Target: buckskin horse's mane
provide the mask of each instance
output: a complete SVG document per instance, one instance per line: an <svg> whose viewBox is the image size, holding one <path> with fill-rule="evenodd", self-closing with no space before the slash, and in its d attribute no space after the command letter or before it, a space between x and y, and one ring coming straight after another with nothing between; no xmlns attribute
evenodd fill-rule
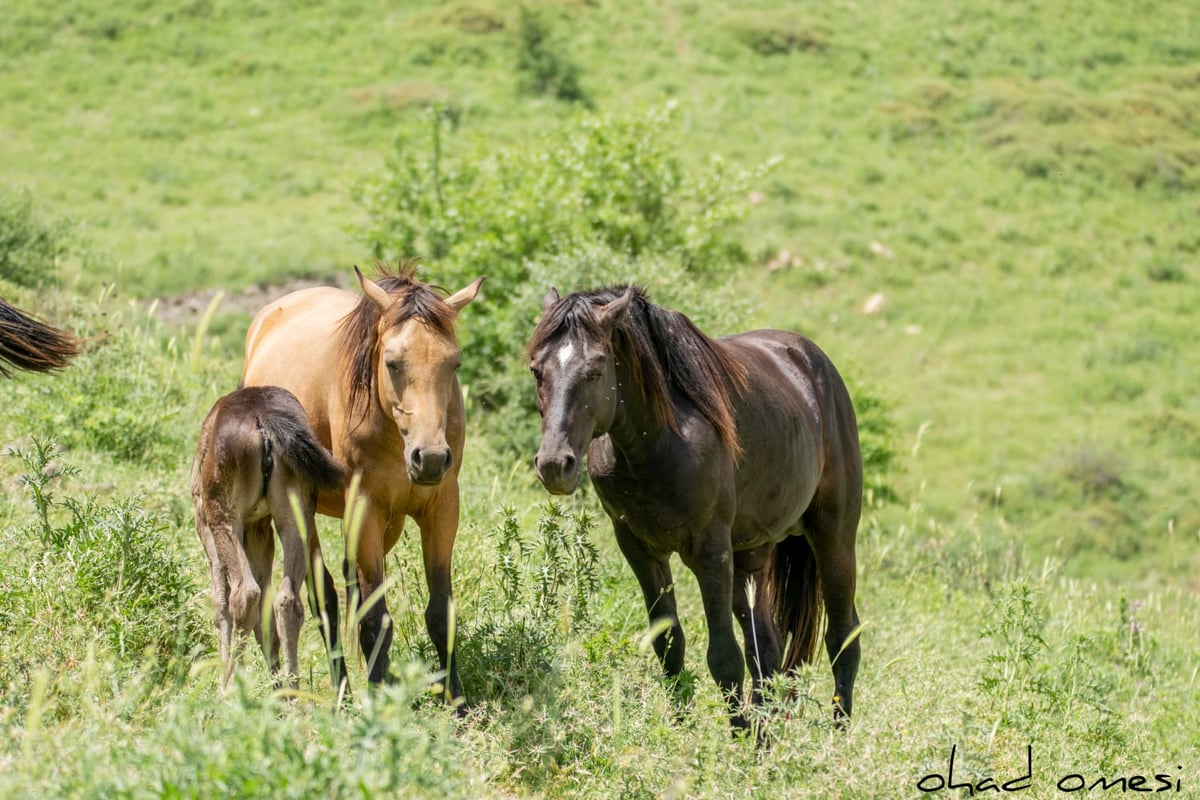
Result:
<svg viewBox="0 0 1200 800"><path fill-rule="evenodd" d="M746 370L681 313L659 307L650 302L641 287L632 287L634 294L632 302L613 332L614 355L618 361L628 365L637 391L641 392L656 421L679 433L677 417L670 398L672 390L682 395L714 426L723 443L738 457L741 453L730 391L743 392L746 386ZM548 310L532 336L529 348L531 353L571 330L582 330L589 338L602 339L606 336L594 309L619 299L630 286L616 286L567 296Z"/></svg>
<svg viewBox="0 0 1200 800"><path fill-rule="evenodd" d="M338 325L339 357L349 384L349 415L360 422L366 417L376 385L375 369L382 313L367 296L363 295L352 310ZM401 260L393 273L383 262L376 262L377 273L374 279L395 301L385 312L384 329L397 326L412 318L420 320L439 333L448 336L454 336L455 314L440 293L441 288L419 281L416 277L417 259Z"/></svg>

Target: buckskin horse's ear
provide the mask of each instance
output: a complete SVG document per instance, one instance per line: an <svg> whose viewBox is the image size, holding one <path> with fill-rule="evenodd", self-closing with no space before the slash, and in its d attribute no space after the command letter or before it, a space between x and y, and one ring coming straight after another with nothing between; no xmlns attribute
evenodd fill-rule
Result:
<svg viewBox="0 0 1200 800"><path fill-rule="evenodd" d="M360 285L365 295L378 309L382 313L392 304L392 298L383 288L373 281L365 277L356 265L354 269L360 283Z"/></svg>
<svg viewBox="0 0 1200 800"><path fill-rule="evenodd" d="M598 320L604 329L611 332L626 314L634 296L634 287L627 287L622 295L606 304L597 308L596 312Z"/></svg>
<svg viewBox="0 0 1200 800"><path fill-rule="evenodd" d="M552 285L546 295L544 296L542 309L543 313L547 311L561 299L557 289Z"/></svg>
<svg viewBox="0 0 1200 800"><path fill-rule="evenodd" d="M480 276L470 284L457 292L446 299L446 303L457 313L459 312L475 298L486 276Z"/></svg>

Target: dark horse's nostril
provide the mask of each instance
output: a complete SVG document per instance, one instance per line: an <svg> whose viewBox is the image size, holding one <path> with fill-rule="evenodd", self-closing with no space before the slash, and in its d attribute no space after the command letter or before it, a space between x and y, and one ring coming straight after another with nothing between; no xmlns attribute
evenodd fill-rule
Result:
<svg viewBox="0 0 1200 800"><path fill-rule="evenodd" d="M574 456L568 453L563 458L563 475L570 475L574 473L576 465L576 460Z"/></svg>

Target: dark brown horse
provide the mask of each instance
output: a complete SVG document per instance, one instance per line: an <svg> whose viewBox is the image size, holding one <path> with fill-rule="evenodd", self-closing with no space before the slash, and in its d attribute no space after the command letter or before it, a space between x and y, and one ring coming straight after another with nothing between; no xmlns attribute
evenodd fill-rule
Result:
<svg viewBox="0 0 1200 800"><path fill-rule="evenodd" d="M848 391L832 363L810 340L793 333L763 329L714 340L704 335L684 315L652 305L639 288L618 287L560 297L551 289L529 347L542 423L542 441L535 460L538 477L552 494L570 494L579 482L585 449L588 471L621 548L640 584L651 620L666 618L671 624L653 643L667 676L680 674L684 663L684 634L678 623L669 556L676 552L698 579L709 630L707 667L729 700L732 725L748 726L740 701L745 670L750 665L756 702L760 700L763 680L813 659L823 603L827 619L825 643L835 675L835 716L840 720L851 713L853 685L861 654L857 636L855 539L861 510L862 470L855 417ZM739 650L730 611L744 633L745 657Z"/></svg>
<svg viewBox="0 0 1200 800"><path fill-rule="evenodd" d="M366 500L357 539L347 525L347 554L355 559L356 575L347 575L350 604L365 608L358 636L369 665L368 681L378 683L388 674L392 626L384 599L385 557L402 534L406 517L412 517L419 526L429 598L424 617L446 678L446 695L460 700L462 692L451 642L451 558L459 520L459 478L465 439L465 409L457 372L461 357L455 331L458 314L477 296L482 277L447 298L415 277L416 262L407 262L394 274L381 267L378 283L358 274L362 295L327 286L295 291L261 309L247 332L243 385L279 385L297 395L319 440L360 480L356 498L352 486L318 495L317 512L340 518L354 516L352 502ZM337 602L330 576L317 552L311 557L323 570L327 603L322 612L337 628Z"/></svg>
<svg viewBox="0 0 1200 800"><path fill-rule="evenodd" d="M300 593L308 575L309 541L317 537L314 515L318 491L338 491L345 483L345 471L316 440L298 400L285 389L269 386L241 388L218 399L203 423L194 460L191 486L197 530L209 561L212 593L220 653L225 667L221 684L228 683L236 662L233 638L234 627L255 634L272 672L278 674L281 635L283 643L286 678L293 689L298 686L298 639L304 614ZM283 576L274 591L274 625L262 625L272 575L275 547L274 527L283 551ZM335 660L332 666L334 686L339 685L343 664ZM320 604L310 581L310 602L319 618Z"/></svg>
<svg viewBox="0 0 1200 800"><path fill-rule="evenodd" d="M0 375L11 377L10 368L41 372L64 368L80 351L80 343L73 335L34 319L0 298Z"/></svg>

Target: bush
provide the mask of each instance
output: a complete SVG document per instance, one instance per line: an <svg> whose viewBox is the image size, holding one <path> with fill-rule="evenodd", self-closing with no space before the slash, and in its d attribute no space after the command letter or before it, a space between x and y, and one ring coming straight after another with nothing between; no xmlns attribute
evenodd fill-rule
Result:
<svg viewBox="0 0 1200 800"><path fill-rule="evenodd" d="M591 102L579 83L580 67L567 54L565 49L555 38L544 16L522 5L519 18L517 68L520 77L519 88L523 93L535 95L546 95L565 102L577 102L590 107Z"/></svg>
<svg viewBox="0 0 1200 800"><path fill-rule="evenodd" d="M65 220L46 220L35 209L32 197L26 193L17 194L0 189L0 278L27 287L42 287L57 281L57 261L67 252L71 225Z"/></svg>
<svg viewBox="0 0 1200 800"><path fill-rule="evenodd" d="M502 508L503 520L488 533L487 540L496 543L495 564L501 596L490 599L497 607L477 616L486 621L466 631L462 639L464 681L487 699L520 700L525 694L543 692L553 680L554 665L561 642L572 632L591 627L591 607L599 585L599 554L591 540L596 521L586 510L570 512L554 501L541 505L535 535L523 530L513 507Z"/></svg>
<svg viewBox="0 0 1200 800"><path fill-rule="evenodd" d="M540 301L551 282L567 292L632 279L662 287L659 275L671 277L669 291L655 293L655 299L666 304L674 290L697 302L678 309L699 318L729 319L720 309L728 305L727 280L746 254L731 232L744 215L749 184L770 165L746 171L714 158L702 171L686 171L668 134L673 113L671 107L620 118L580 112L561 127L518 147L492 149L483 142L453 158L443 151L445 115L433 112L428 142L402 137L384 172L359 187L358 198L371 217L365 236L375 256L418 255L433 261L432 278L454 289L485 273L485 302L473 305L463 326L464 378L475 401L488 410L501 410L532 392L513 383L524 370L523 346L541 309ZM706 290L681 285L702 283Z"/></svg>
<svg viewBox="0 0 1200 800"><path fill-rule="evenodd" d="M157 339L143 331L122 324L108 333L91 339L87 351L67 370L44 383L29 413L30 430L56 437L66 447L104 451L125 462L162 465L173 464L182 452L187 452L194 431L183 415L193 406L189 391L196 388L180 380L181 372L175 369L178 354L165 351Z"/></svg>

